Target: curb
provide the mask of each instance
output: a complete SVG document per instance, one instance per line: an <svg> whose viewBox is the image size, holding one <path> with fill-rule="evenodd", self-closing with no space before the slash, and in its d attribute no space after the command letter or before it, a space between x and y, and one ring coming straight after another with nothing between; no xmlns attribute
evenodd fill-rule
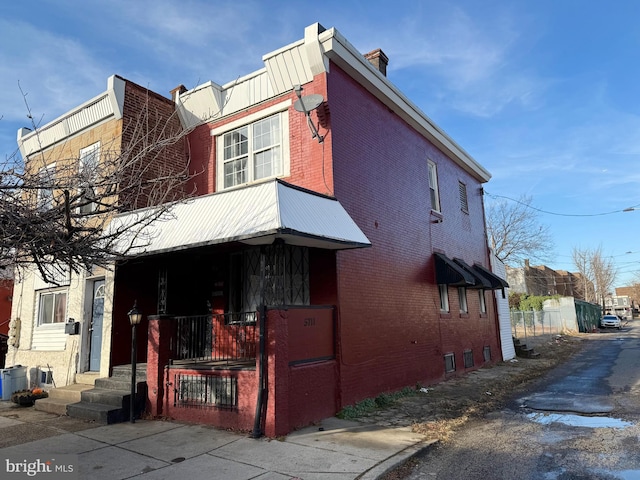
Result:
<svg viewBox="0 0 640 480"><path fill-rule="evenodd" d="M370 469L358 476L355 480L376 480L402 465L411 459L420 455L429 450L439 443L441 441L436 439L423 442L408 447L394 455L382 461Z"/></svg>

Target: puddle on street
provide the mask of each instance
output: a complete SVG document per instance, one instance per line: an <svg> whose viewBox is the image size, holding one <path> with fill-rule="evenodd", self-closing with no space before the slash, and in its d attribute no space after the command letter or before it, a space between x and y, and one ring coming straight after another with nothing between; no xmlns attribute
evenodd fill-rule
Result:
<svg viewBox="0 0 640 480"><path fill-rule="evenodd" d="M614 418L606 417L599 417L583 416L572 414L540 413L531 413L526 415L528 419L538 423L547 425L556 422L565 424L570 426L594 428L625 428L633 425L633 423Z"/></svg>

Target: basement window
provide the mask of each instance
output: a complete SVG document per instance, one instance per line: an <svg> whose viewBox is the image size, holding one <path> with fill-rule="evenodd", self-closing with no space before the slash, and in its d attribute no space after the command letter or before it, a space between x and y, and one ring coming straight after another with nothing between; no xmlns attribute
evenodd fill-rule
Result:
<svg viewBox="0 0 640 480"><path fill-rule="evenodd" d="M463 352L464 364L465 368L470 368L474 366L474 364L473 351L469 349Z"/></svg>
<svg viewBox="0 0 640 480"><path fill-rule="evenodd" d="M445 372L448 373L454 372L456 369L455 361L455 357L453 353L449 353L444 355L445 368Z"/></svg>

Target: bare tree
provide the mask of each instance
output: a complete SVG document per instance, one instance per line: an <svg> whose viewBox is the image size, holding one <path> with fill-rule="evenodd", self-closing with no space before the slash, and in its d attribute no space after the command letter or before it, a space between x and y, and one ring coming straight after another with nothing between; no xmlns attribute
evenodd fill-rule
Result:
<svg viewBox="0 0 640 480"><path fill-rule="evenodd" d="M549 258L553 250L554 245L548 226L539 223L537 212L531 208L531 197L523 196L515 202L497 201L490 204L486 208L487 230L490 244L496 256L508 266L519 266L527 259L536 259L543 262Z"/></svg>
<svg viewBox="0 0 640 480"><path fill-rule="evenodd" d="M130 239L132 230L143 231L145 226L170 214L172 202L189 196L192 176L182 142L187 132L182 128L175 111L160 110L150 101L143 105L137 105L138 111L124 121L121 134L109 142L100 142L98 151L90 151L81 156L60 157L65 148L43 149L23 160L18 152L7 158L0 166L0 265L36 266L43 279L54 283L59 273L89 271L95 266L107 267L127 253L127 246L120 241L126 234ZM134 209L143 209L134 222L118 228L107 228L114 215ZM33 130L40 144L40 130L32 119Z"/></svg>
<svg viewBox="0 0 640 480"><path fill-rule="evenodd" d="M586 301L594 302L599 301L602 305L604 311L604 299L610 291L617 275L617 271L613 262L612 258L604 256L602 252L602 247L601 245L594 249L582 249L574 247L572 251L572 258L577 270L583 278L584 297ZM595 292L590 292L589 283L595 287Z"/></svg>

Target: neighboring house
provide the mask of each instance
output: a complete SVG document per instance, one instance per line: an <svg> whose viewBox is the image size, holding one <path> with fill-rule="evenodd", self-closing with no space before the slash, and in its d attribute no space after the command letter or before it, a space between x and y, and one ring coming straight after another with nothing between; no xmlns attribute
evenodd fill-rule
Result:
<svg viewBox="0 0 640 480"><path fill-rule="evenodd" d="M332 415L349 404L409 386L432 384L502 359L499 323L493 291L502 291L508 284L492 272L486 236L482 187L491 175L412 103L386 77L387 57L379 49L364 57L338 31L315 24L305 28L303 39L263 56L264 68L222 86L209 82L189 90L179 86L171 93L184 128L192 130L187 139L190 166L198 175L194 184L199 196L174 208L173 218L151 225L144 236L152 241L130 251L131 261L118 263L113 274L107 273L99 375L131 362L131 331L126 314L134 304L145 315L137 331L137 362L146 363L149 414L278 436ZM72 372L89 370L90 349L66 336L68 373L60 375L61 382L72 382ZM28 306L13 315L37 326L37 314ZM127 225L137 212L114 217L111 227ZM64 315L89 320L79 298L76 311ZM24 351L20 362L34 365L43 360ZM75 365L71 353L80 350L80 361ZM34 287L29 284L24 291L33 296Z"/></svg>
<svg viewBox="0 0 640 480"><path fill-rule="evenodd" d="M604 297L605 314L612 314L617 315L625 319L633 319L633 300L627 295L612 295L610 294Z"/></svg>
<svg viewBox="0 0 640 480"><path fill-rule="evenodd" d="M556 295L572 297L581 300L589 299L593 300L595 297L595 290L592 282L579 273L573 273L562 270L554 270L544 265L538 266L531 266L528 260L525 260L524 267L506 267L506 277L510 287L510 291L516 293L525 293L529 295L542 296L551 296Z"/></svg>
<svg viewBox="0 0 640 480"><path fill-rule="evenodd" d="M12 273L8 268L0 269L0 368L5 368L5 359L8 348L9 328L10 324L12 303L13 287L14 282Z"/></svg>
<svg viewBox="0 0 640 480"><path fill-rule="evenodd" d="M96 376L109 376L111 366L113 273L100 268L78 274L74 273L60 274L53 284L45 282L35 268L24 268L18 278L15 286L7 365L21 364L28 367L29 383L33 385L53 385L62 386L76 382L92 382ZM122 151L135 149L136 132L143 120L162 125L173 121L177 129L181 128L171 101L118 76L111 76L106 91L33 132L22 128L18 133L18 144L27 168L41 168L51 172L55 179L55 172L74 164L80 169L88 162L102 162L106 155L119 155ZM184 148L177 144L166 148L161 162L177 161L184 164ZM77 329L70 334L65 331L68 322L77 323ZM38 193L40 197L48 194L54 202L56 192L43 190ZM145 157L144 168L151 161ZM152 171L152 166L144 171Z"/></svg>

